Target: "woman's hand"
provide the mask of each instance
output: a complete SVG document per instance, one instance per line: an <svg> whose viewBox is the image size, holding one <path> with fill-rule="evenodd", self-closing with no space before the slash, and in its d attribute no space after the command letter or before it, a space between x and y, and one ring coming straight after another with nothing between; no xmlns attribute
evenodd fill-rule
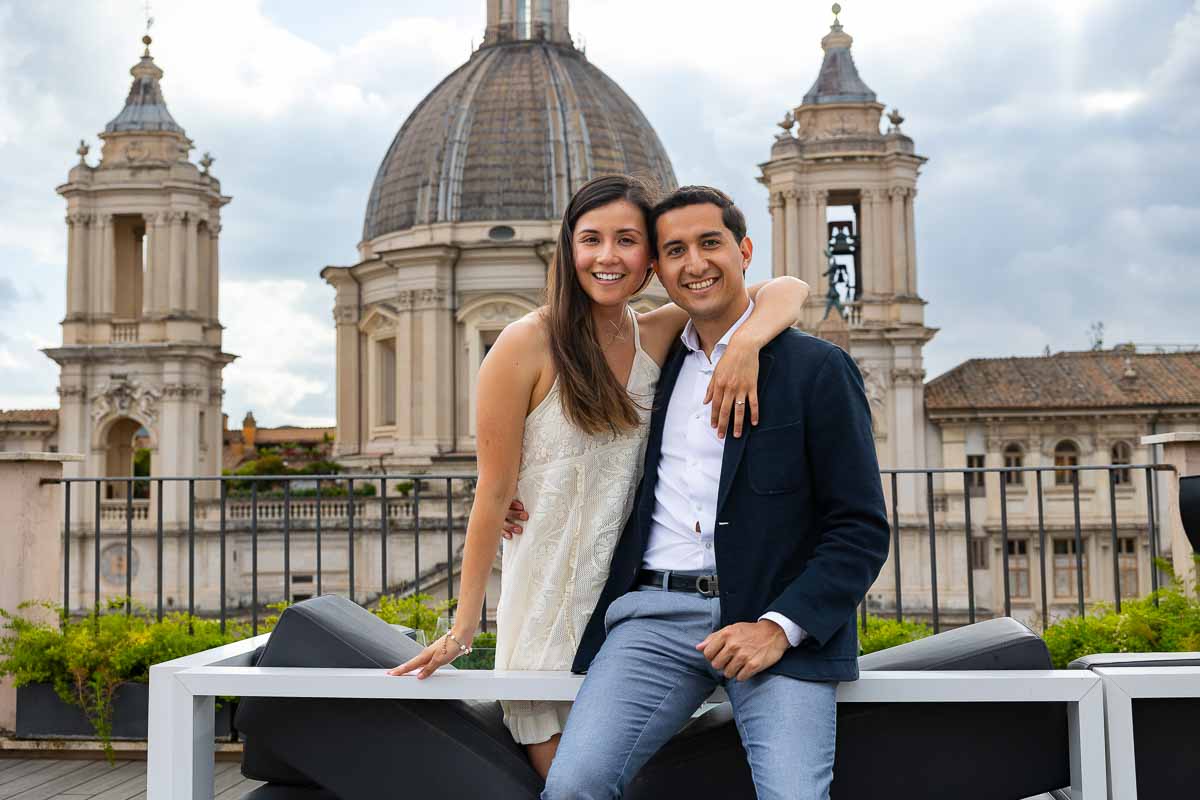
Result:
<svg viewBox="0 0 1200 800"><path fill-rule="evenodd" d="M528 514L525 510L523 504L518 500L514 499L509 506L501 533L502 537L506 539L512 539L514 535L519 535L524 531L521 522L528 520Z"/></svg>
<svg viewBox="0 0 1200 800"><path fill-rule="evenodd" d="M465 654L448 634L435 641L414 658L388 671L387 675L396 676L402 676L418 670L417 678L422 680L433 674L437 669L450 663L460 656ZM470 641L472 637L466 637L453 634L461 641Z"/></svg>
<svg viewBox="0 0 1200 800"><path fill-rule="evenodd" d="M751 425L758 425L758 408L757 385L761 344L746 337L738 336L744 331L738 330L733 336L718 363L709 384L704 403L711 403L711 424L717 428L717 437L723 439L732 421L733 435L737 439L742 435L744 419L748 410Z"/></svg>

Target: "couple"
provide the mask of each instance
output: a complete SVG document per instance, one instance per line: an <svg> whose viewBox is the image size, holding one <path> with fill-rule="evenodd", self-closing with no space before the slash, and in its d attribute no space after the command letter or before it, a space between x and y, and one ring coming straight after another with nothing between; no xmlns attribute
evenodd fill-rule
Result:
<svg viewBox="0 0 1200 800"><path fill-rule="evenodd" d="M505 536L497 630L496 669L570 669L589 673L575 703L505 702L505 723L546 782L544 798L618 797L644 763L679 729L718 684L726 687L760 798L825 798L833 774L836 683L857 678L856 610L887 556L888 531L866 397L859 372L845 351L791 328L809 291L805 283L784 277L747 289L743 279L753 251L743 215L726 194L708 187L682 187L656 203L636 179L616 175L590 181L571 199L562 225L544 307L505 329L480 368L477 439L479 477L464 550L458 615L450 633L390 673L426 676L469 650L502 528ZM639 315L627 303L649 280L653 269L675 304Z"/></svg>

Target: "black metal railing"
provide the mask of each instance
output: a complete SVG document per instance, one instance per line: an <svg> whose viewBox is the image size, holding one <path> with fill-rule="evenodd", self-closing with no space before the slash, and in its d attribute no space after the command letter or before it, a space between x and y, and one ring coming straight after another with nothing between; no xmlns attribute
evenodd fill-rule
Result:
<svg viewBox="0 0 1200 800"><path fill-rule="evenodd" d="M415 595L444 576L446 601L455 600L456 539L463 541L474 483L473 475L362 474L290 476L77 477L46 481L64 484L63 608L84 609L86 585L72 586L72 540L91 533L92 608L102 608L102 540L123 536L124 611L129 615L134 599L135 538L154 536L154 607L158 619L163 619L166 537L175 537L176 581L182 557L186 562L187 613L216 614L223 630L233 610L258 630L259 616L270 602L295 599L292 555L296 534L312 538L316 595L327 590L325 551L332 536L344 535L346 593L352 601L367 603L384 594ZM1106 527L1112 550L1113 599L1118 610L1122 602L1120 528L1148 537L1151 590L1160 588L1156 562L1159 554L1154 475L1170 465L1123 465L881 470L890 510L892 604L875 601L874 616L927 619L938 632L947 613L972 624L979 615L973 546L983 529L985 549L998 522L1004 615L1014 614L1009 543L1014 526L1030 532L1035 523L1026 507L1024 523L1013 524L1009 507L1014 486L1023 486L1026 473L1034 476L1041 622L1044 627L1064 603L1051 604L1048 593L1045 473L1053 473L1058 495L1070 491L1071 513L1068 528L1074 545L1065 548L1074 558L1075 597L1068 601L1079 615L1086 613L1085 527L1090 537ZM952 533L961 523L965 549L965 610L947 609L938 588L957 594L961 587L939 587L939 532ZM234 535L249 552L249 600L229 608L229 540ZM197 604L197 541L203 540L206 554L215 538L217 550L217 604ZM279 536L283 593L260 592L262 536ZM905 582L904 542L927 537L929 587ZM1106 473L1109 502L1102 521L1093 502L1086 515L1081 504L1081 475ZM379 585L356 575L356 550L378 536ZM1131 476L1144 475L1145 514L1121 521L1117 512L1137 494ZM445 538L445 558L422 571L422 535ZM971 507L988 503L973 487L991 491L989 479L999 486L998 520ZM397 536L411 539L403 576L390 571ZM72 517L72 503L88 491L92 492L92 520ZM905 508L901 502L901 489L924 504ZM864 626L872 613L869 599L860 608ZM110 489L123 490L123 497L103 500ZM1118 484L1130 486L1118 503ZM875 588L885 588L886 578L881 575ZM481 627L487 631L486 602Z"/></svg>
<svg viewBox="0 0 1200 800"><path fill-rule="evenodd" d="M1043 629L1050 624L1052 609L1047 590L1047 534L1045 473L1053 473L1057 487L1069 487L1072 510L1070 522L1073 547L1067 548L1074 557L1075 609L1079 616L1086 614L1084 515L1081 502L1081 474L1106 473L1108 489L1107 528L1111 538L1113 603L1119 613L1122 600L1117 480L1132 487L1132 475L1144 474L1145 517L1135 516L1134 529L1144 528L1150 550L1148 566L1152 593L1161 585L1157 563L1160 551L1155 499L1155 473L1175 471L1171 465L1139 464L1112 464L1108 465L1060 465L1035 467L904 469L881 470L891 490L889 499L892 527L892 566L895 603L891 612L895 619L904 621L902 550L903 525L899 503L901 477L925 478L925 525L913 532L928 537L930 582L928 616L935 633L941 630L943 610L939 602L937 536L939 525L935 508L939 492L935 487L935 476L961 478L962 527L965 538L967 622L974 623L978 616L972 547L976 537L972 517L974 502L986 502L986 495L972 493L973 475L996 476L999 490L999 532L1004 616L1013 615L1012 574L1010 559L1010 485L1024 485L1023 475L1032 474L1035 480L1040 596L1040 619ZM940 528L955 526L947 503ZM1089 515L1086 526L1095 531L1100 523L1095 513ZM941 487L940 497L957 494L957 487ZM868 602L860 608L864 627L868 618Z"/></svg>
<svg viewBox="0 0 1200 800"><path fill-rule="evenodd" d="M364 474L360 475L120 477L79 477L45 481L64 484L64 523L63 606L68 610L84 608L85 587L72 585L72 539L91 534L92 607L97 613L102 606L102 549L104 541L123 535L124 610L129 615L137 596L134 585L135 539L153 534L155 562L153 601L157 620L165 613L164 560L168 535L184 539L175 552L185 550L187 613L217 614L223 631L231 614L229 599L229 539L234 535L245 538L250 558L248 603L235 609L248 616L253 632L257 632L260 615L272 601L293 599L293 537L299 530L312 535L316 594L324 593L326 586L325 552L330 533L345 533L345 592L352 601L369 602L384 593L420 594L426 581L444 579L447 603L455 601L455 538L465 536L465 521L475 479L470 475ZM197 539L215 539L218 550L217 607L197 607ZM260 541L267 525L281 537L282 596L260 593ZM378 587L356 575L356 554L365 537L377 536L380 556ZM399 535L412 537L411 576L396 576L390 572L389 543ZM445 559L430 570L422 570L422 533L445 535ZM72 516L72 504L83 492L91 492L92 519L83 522ZM134 499L140 485L153 488L148 499ZM198 495L197 488L216 484L210 499ZM125 495L116 502L103 498L114 487ZM444 515L429 514L429 506L444 501ZM309 486L304 496L296 497L295 485ZM183 497L172 497L174 487L183 487ZM150 527L149 507L155 507L155 523ZM302 525L293 517L298 508L303 511ZM119 531L103 523L122 523ZM487 631L486 607L482 625ZM197 524L199 510L205 524ZM82 601L72 604L75 593Z"/></svg>

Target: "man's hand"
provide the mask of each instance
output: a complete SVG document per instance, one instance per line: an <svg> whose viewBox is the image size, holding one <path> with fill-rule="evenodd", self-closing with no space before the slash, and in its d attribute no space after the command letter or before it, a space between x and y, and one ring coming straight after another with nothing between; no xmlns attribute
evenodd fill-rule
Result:
<svg viewBox="0 0 1200 800"><path fill-rule="evenodd" d="M786 634L778 624L769 620L761 620L754 623L735 623L712 633L696 646L719 672L723 672L726 678L744 681L775 664L790 647Z"/></svg>
<svg viewBox="0 0 1200 800"><path fill-rule="evenodd" d="M505 520L501 535L506 539L511 539L514 535L523 533L523 529L519 522L528 520L528 513L526 513L523 504L518 500L514 499L510 505Z"/></svg>

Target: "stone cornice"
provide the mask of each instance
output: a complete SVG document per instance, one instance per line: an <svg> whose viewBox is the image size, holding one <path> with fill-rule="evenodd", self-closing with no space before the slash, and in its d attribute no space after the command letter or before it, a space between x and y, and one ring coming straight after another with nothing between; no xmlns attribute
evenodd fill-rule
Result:
<svg viewBox="0 0 1200 800"><path fill-rule="evenodd" d="M461 247L445 245L430 245L398 250L383 251L379 253L384 263L394 268L402 268L412 265L427 265L432 263L437 266L447 266L457 261L461 251Z"/></svg>
<svg viewBox="0 0 1200 800"><path fill-rule="evenodd" d="M1040 424L1064 420L1093 423L1098 413L1107 417L1119 417L1123 422L1131 420L1149 425L1151 416L1157 416L1161 419L1179 419L1200 418L1200 405L1188 407L1174 407L1152 408L1131 406L1126 408L1018 409L957 408L941 409L926 408L926 415L930 421L941 423L1011 423L1015 422Z"/></svg>
<svg viewBox="0 0 1200 800"><path fill-rule="evenodd" d="M127 344L69 345L42 349L43 353L60 365L71 363L90 363L117 360L125 362L140 359L155 361L165 358L191 359L226 364L236 359L236 355L221 352L218 346L202 344L164 343L131 343Z"/></svg>

